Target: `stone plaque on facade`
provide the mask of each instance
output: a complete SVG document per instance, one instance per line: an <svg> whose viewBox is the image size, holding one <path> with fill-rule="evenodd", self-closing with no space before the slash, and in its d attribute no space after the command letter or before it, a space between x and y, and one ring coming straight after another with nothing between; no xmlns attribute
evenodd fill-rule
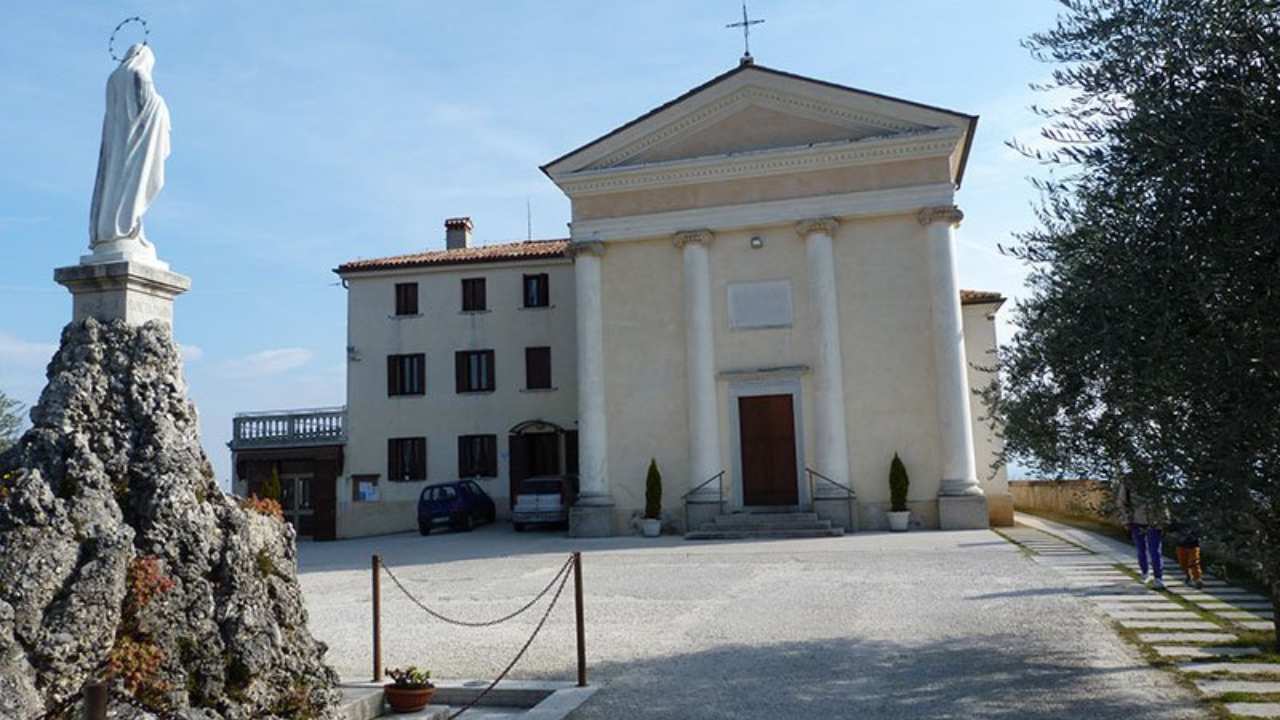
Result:
<svg viewBox="0 0 1280 720"><path fill-rule="evenodd" d="M788 327L792 325L793 315L791 284L788 280L733 283L728 285L728 311L730 327L734 329L742 329Z"/></svg>

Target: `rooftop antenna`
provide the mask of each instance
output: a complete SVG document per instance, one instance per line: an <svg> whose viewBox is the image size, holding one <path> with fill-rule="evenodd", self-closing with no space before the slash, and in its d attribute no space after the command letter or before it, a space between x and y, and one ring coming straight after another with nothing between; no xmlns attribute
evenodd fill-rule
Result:
<svg viewBox="0 0 1280 720"><path fill-rule="evenodd" d="M532 241L531 203L530 199L526 197L526 208L527 230L527 241Z"/></svg>
<svg viewBox="0 0 1280 720"><path fill-rule="evenodd" d="M748 65L753 64L754 60L750 52L749 41L750 26L764 23L765 19L759 19L753 20L749 18L748 12L745 0L742 2L742 21L729 24L724 27L729 28L742 28L744 39L744 53L740 60L740 65Z"/></svg>

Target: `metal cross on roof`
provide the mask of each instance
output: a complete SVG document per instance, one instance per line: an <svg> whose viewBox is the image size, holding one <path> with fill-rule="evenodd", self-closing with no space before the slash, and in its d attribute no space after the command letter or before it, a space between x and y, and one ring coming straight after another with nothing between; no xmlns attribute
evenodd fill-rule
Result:
<svg viewBox="0 0 1280 720"><path fill-rule="evenodd" d="M736 28L741 27L744 35L744 54L740 61L745 64L752 62L752 57L749 46L749 40L750 26L766 22L762 19L753 20L749 18L745 0L742 5L742 21L729 24L724 27L729 28Z"/></svg>

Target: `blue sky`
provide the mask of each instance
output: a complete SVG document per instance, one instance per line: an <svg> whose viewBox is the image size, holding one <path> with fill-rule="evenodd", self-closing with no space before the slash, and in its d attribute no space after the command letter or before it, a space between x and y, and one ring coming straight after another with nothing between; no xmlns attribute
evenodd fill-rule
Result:
<svg viewBox="0 0 1280 720"><path fill-rule="evenodd" d="M177 300L176 335L184 348L186 375L201 415L204 442L221 480L228 478L231 416L238 411L344 403L345 296L330 269L345 260L442 247L444 217L471 215L481 244L524 238L530 203L534 237L565 237L569 203L537 167L736 65L742 35L723 27L741 14L736 0L601 2L165 2L21 3L6 8L6 33L0 48L0 174L0 388L30 405L39 396L45 367L70 312L69 294L51 280L53 267L74 263L86 248L88 209L95 171L106 77L114 66L106 51L108 33L121 18L140 13L150 22L157 86L171 108L173 153L166 167L167 184L146 220L147 234L174 269L193 277L193 290ZM1027 87L1049 72L1017 45L1021 37L1050 25L1059 7L1049 0L754 1L750 12L767 20L751 36L759 64L982 116L959 203L968 215L958 238L962 286L1019 295L1024 271L996 248L1033 223L1034 194L1025 178L1039 169L1002 145L1009 138L1035 141L1039 124L1027 107L1041 98Z"/></svg>

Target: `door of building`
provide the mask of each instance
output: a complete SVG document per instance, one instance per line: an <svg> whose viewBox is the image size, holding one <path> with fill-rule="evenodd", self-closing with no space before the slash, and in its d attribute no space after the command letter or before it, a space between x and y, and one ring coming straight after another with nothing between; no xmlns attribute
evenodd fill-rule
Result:
<svg viewBox="0 0 1280 720"><path fill-rule="evenodd" d="M747 506L795 506L799 504L797 474L797 459L793 399L790 394L738 397L739 413L743 502Z"/></svg>
<svg viewBox="0 0 1280 720"><path fill-rule="evenodd" d="M509 481L509 502L513 507L520 482L529 477L561 474L561 457L560 434L554 432L540 433L513 434L509 436L510 458Z"/></svg>
<svg viewBox="0 0 1280 720"><path fill-rule="evenodd" d="M316 533L314 518L313 489L314 476L310 474L282 474L280 478L281 488L281 504L285 520L293 525L299 537L314 537Z"/></svg>

